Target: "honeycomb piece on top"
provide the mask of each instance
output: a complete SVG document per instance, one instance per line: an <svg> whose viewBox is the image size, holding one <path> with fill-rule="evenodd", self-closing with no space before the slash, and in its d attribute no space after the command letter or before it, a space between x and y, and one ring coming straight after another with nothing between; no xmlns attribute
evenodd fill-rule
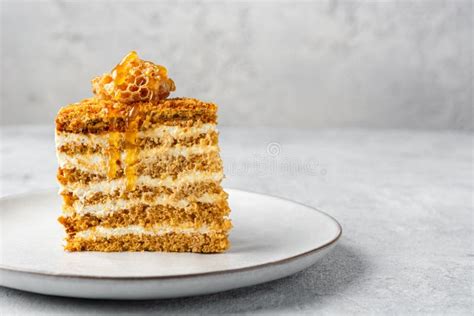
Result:
<svg viewBox="0 0 474 316"><path fill-rule="evenodd" d="M157 101L167 98L171 92L175 90L175 85L172 79L167 77L167 68L148 61L141 60L136 52L132 50L110 73L106 73L92 80L93 93L100 99L111 100L115 100L124 103L129 103L143 101Z"/></svg>

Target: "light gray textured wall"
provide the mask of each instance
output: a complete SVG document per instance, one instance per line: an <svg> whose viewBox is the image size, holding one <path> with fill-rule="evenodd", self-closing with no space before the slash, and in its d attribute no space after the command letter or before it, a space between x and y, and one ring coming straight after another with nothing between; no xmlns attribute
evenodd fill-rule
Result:
<svg viewBox="0 0 474 316"><path fill-rule="evenodd" d="M137 50L142 57L166 65L177 84L176 96L192 96L219 103L221 124L252 126L258 125L315 127L336 126L350 126L472 129L473 16L472 1L347 1L195 2L118 1L66 2L45 0L40 2L2 1L1 20L1 124L52 122L57 109L62 105L81 100L91 94L89 80L95 75L110 70L129 50Z"/></svg>

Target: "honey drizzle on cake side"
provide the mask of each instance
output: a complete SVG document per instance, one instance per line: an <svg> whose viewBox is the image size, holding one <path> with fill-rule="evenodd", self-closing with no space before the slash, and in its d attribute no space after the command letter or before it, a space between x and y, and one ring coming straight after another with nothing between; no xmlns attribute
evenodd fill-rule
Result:
<svg viewBox="0 0 474 316"><path fill-rule="evenodd" d="M125 122L124 144L125 150L124 168L126 180L126 190L132 190L135 188L136 178L136 166L138 149L137 146L137 137L139 121L138 110L139 112L139 103L132 103L126 106L127 115ZM111 73L115 86L121 90L126 90L127 80L130 73L138 59L138 54L133 51L125 56L121 62L115 66ZM111 133L115 135L110 140L109 145L111 149L109 165L110 174L108 178L113 179L116 174L116 162L117 156L120 160L120 153L116 148L116 133ZM159 83L152 75L149 78L152 90L147 93L153 93L153 91ZM159 73L164 79L167 74L166 69L161 66L157 65ZM121 99L122 95L128 97L128 92L126 91L115 96ZM137 85L141 85L145 82L139 81ZM132 90L138 87L131 87ZM140 78L135 79L139 80Z"/></svg>
<svg viewBox="0 0 474 316"><path fill-rule="evenodd" d="M111 121L111 131L109 132L108 145L108 168L107 177L110 181L116 178L119 167L122 166L124 170L124 174L126 178L126 186L127 190L132 190L135 188L136 178L136 166L138 155L137 137L138 133L140 117L138 114L140 105L136 102L135 104L123 105L126 112L124 132L123 135L125 157L123 163L122 160L120 147L120 143L122 140L121 133L116 130L116 115L118 114L119 110L112 105L106 108Z"/></svg>
<svg viewBox="0 0 474 316"><path fill-rule="evenodd" d="M137 139L139 118L138 113L138 105L134 103L131 108L127 114L126 122L125 135L125 166L126 188L128 190L133 190L135 187L137 175L136 174L136 166L138 154Z"/></svg>

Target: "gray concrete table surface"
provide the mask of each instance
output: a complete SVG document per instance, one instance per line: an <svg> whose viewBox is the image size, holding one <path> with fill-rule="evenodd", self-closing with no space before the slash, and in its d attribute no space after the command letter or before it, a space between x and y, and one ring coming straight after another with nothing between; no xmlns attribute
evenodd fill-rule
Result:
<svg viewBox="0 0 474 316"><path fill-rule="evenodd" d="M469 132L441 131L337 129L312 130L290 129L250 129L221 127L221 147L227 176L225 186L280 196L322 209L339 220L344 230L340 243L329 256L313 266L293 276L264 284L206 296L152 301L100 301L44 296L0 287L0 311L5 314L109 314L173 313L252 313L285 314L321 312L325 313L468 314L473 312L473 171L473 134ZM0 196L55 186L56 161L54 151L53 128L49 126L23 126L1 128L1 151Z"/></svg>

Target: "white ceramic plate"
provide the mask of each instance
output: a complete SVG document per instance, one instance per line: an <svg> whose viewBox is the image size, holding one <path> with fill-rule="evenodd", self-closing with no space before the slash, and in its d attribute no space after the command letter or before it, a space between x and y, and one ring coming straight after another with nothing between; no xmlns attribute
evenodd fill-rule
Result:
<svg viewBox="0 0 474 316"><path fill-rule="evenodd" d="M232 249L222 254L159 253L148 252L134 253L64 252L62 248L63 231L56 219L60 211L60 200L55 191L8 197L0 200L0 238L0 285L38 293L62 296L103 299L155 299L207 294L266 282L290 275L312 265L333 247L341 234L341 227L333 218L310 207L279 198L237 190L229 189L231 212L234 227L230 236Z"/></svg>

